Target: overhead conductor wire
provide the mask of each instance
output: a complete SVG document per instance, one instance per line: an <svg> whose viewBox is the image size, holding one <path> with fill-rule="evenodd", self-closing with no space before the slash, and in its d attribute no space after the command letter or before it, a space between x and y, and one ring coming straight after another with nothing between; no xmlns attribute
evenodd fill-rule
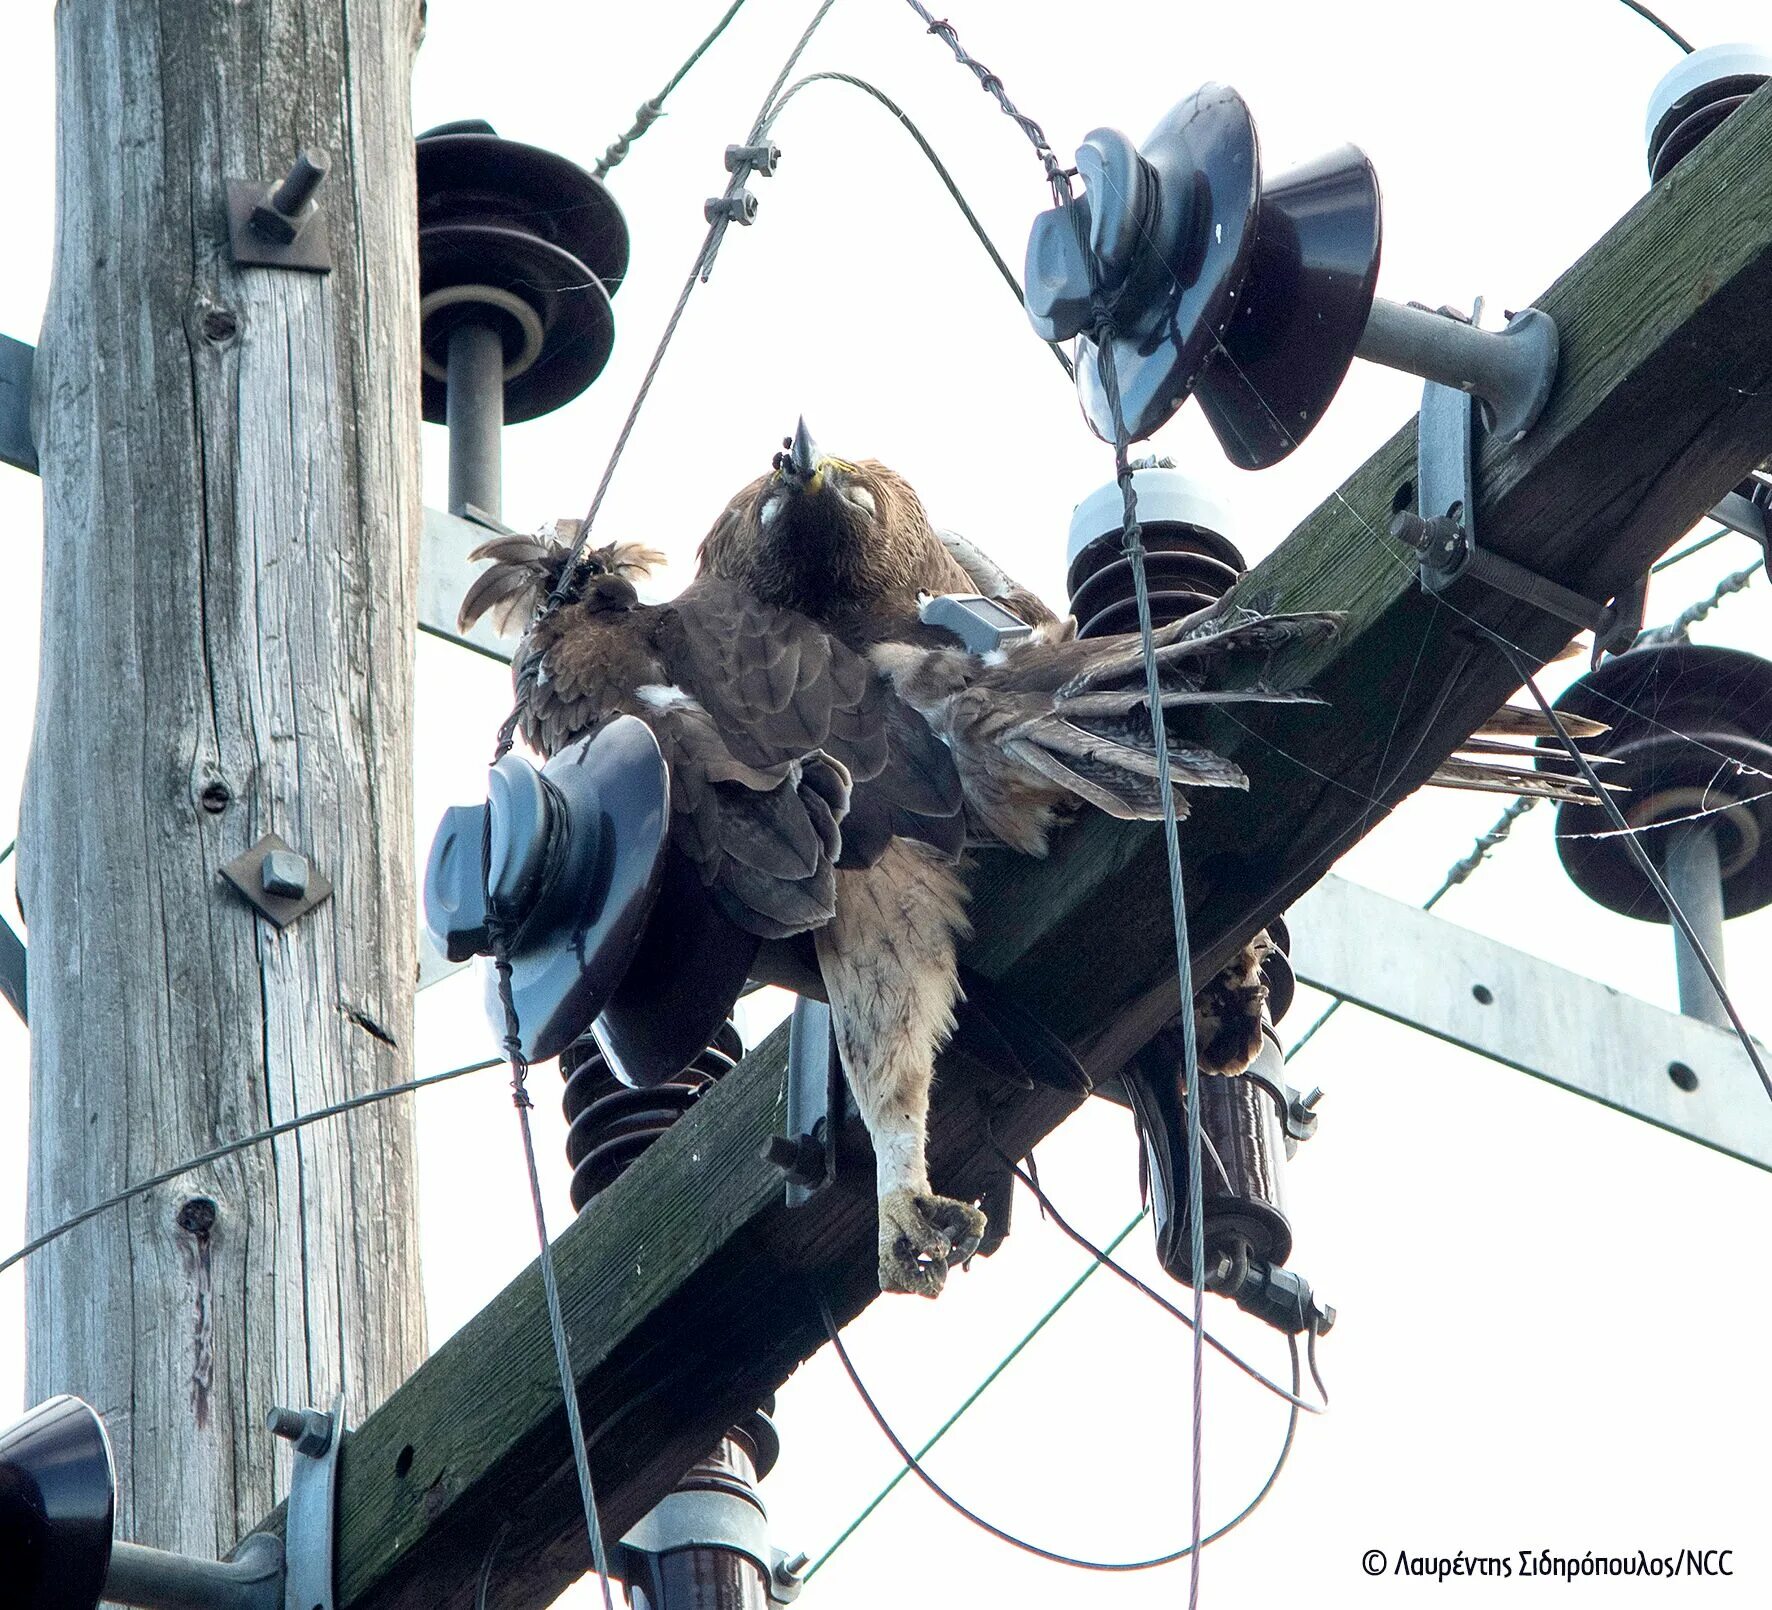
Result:
<svg viewBox="0 0 1772 1610"><path fill-rule="evenodd" d="M632 146L663 114L663 103L717 40L744 4L744 0L734 1L658 93L641 103L630 128L609 145L592 170L594 177L602 179L628 156Z"/></svg>
<svg viewBox="0 0 1772 1610"><path fill-rule="evenodd" d="M172 1180L221 1159L333 1116L500 1065L502 1058L490 1058L366 1092L308 1112L239 1137L133 1183L119 1191L76 1212L0 1259L0 1274L82 1224Z"/></svg>
<svg viewBox="0 0 1772 1610"><path fill-rule="evenodd" d="M1115 468L1123 505L1122 544L1133 574L1168 869L1178 980L1185 1094L1190 1264L1193 1275L1194 1313L1192 1372L1190 1579L1189 1610L1198 1605L1203 1505L1203 1314L1204 1296L1203 1155L1189 938L1177 816L1161 696L1161 678L1155 649L1149 592L1129 454L1130 440L1125 424L1105 308L1097 308L1097 326L1100 379L1109 404L1114 431ZM1057 205L1072 204L1069 176L1056 157L1040 125L1020 111L1010 99L1000 78L962 48L952 24L936 19L919 0L908 0L909 5L1022 131L1040 159Z"/></svg>
<svg viewBox="0 0 1772 1610"><path fill-rule="evenodd" d="M499 998L505 1022L503 1046L510 1067L512 1100L517 1114L536 1227L539 1265L550 1331L588 1539L605 1610L614 1610L610 1571L592 1477L535 1156L527 1081L529 1069L513 994L508 943L502 920L489 922ZM706 278L724 235L725 219L716 216L710 226L617 437L601 479L554 587L537 617L544 620L566 601L574 584L577 566L618 463L697 282ZM834 0L822 0L785 60L757 116L749 143L754 144L775 100ZM498 731L492 763L495 767L513 745L522 710L520 698ZM482 837L482 880L488 882L491 850L489 811ZM741 167L731 175L725 194L728 201L743 188L749 171ZM525 664L517 669L519 684L534 668Z"/></svg>

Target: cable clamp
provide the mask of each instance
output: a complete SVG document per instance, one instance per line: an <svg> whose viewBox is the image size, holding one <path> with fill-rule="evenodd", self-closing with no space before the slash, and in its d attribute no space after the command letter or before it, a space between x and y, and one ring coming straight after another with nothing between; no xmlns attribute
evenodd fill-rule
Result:
<svg viewBox="0 0 1772 1610"><path fill-rule="evenodd" d="M754 222L758 208L757 198L748 192L742 190L735 195L708 198L704 203L704 217L709 224L736 224L748 227Z"/></svg>
<svg viewBox="0 0 1772 1610"><path fill-rule="evenodd" d="M1629 648L1642 628L1646 594L1646 577L1604 605L1479 545L1476 531L1474 465L1479 403L1473 395L1458 388L1430 381L1425 387L1418 422L1418 456L1415 511L1400 501L1390 520L1390 536L1418 553L1418 576L1424 591L1438 596L1466 577L1595 634L1595 663L1603 653L1619 653Z"/></svg>
<svg viewBox="0 0 1772 1610"><path fill-rule="evenodd" d="M342 1441L344 1398L337 1394L331 1413L310 1408L300 1411L274 1406L267 1415L267 1428L293 1444L295 1456L286 1514L286 1571L282 1596L287 1610L332 1610L335 1602L338 1457Z"/></svg>
<svg viewBox="0 0 1772 1610"><path fill-rule="evenodd" d="M724 162L728 173L754 172L763 177L773 177L781 156L780 148L772 142L752 145L729 144L725 149Z"/></svg>

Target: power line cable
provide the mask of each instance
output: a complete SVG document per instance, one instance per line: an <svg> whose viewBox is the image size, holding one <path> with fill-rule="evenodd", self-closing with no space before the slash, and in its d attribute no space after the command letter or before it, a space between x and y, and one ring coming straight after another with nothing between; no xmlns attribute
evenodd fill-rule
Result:
<svg viewBox="0 0 1772 1610"><path fill-rule="evenodd" d="M1104 1256L1091 1261L916 1451L915 1456L920 1461L931 1451L1094 1275L1106 1265ZM861 1527L911 1471L908 1464L901 1467L804 1572L801 1580L808 1582L838 1550ZM1142 1209L1108 1242L1107 1253L1116 1250L1148 1215L1148 1209Z"/></svg>
<svg viewBox="0 0 1772 1610"><path fill-rule="evenodd" d="M1691 627L1703 621L1729 596L1745 589L1764 567L1766 561L1762 558L1722 579L1707 597L1687 607L1672 621L1663 626L1645 631L1639 635L1634 646L1668 643L1685 639Z"/></svg>
<svg viewBox="0 0 1772 1610"><path fill-rule="evenodd" d="M728 227L728 217L716 210L624 419L586 513L567 554L557 582L538 615L538 620L547 618L566 601L574 581L578 561L586 547L612 480L697 283L706 283ZM835 0L822 0L785 59L760 108L746 144L757 145L775 101ZM515 706L500 729L495 760L511 747L521 710ZM730 203L744 187L751 170L741 166L730 176L721 201Z"/></svg>
<svg viewBox="0 0 1772 1610"><path fill-rule="evenodd" d="M1729 526L1719 526L1702 538L1696 540L1687 546L1659 560L1651 566L1650 575L1659 574L1709 547L1721 539L1737 534Z"/></svg>
<svg viewBox="0 0 1772 1610"><path fill-rule="evenodd" d="M603 156L593 167L593 176L601 180L626 158L634 142L644 135L663 113L663 102L677 87L724 31L744 4L744 0L735 0L658 93L640 104L630 128L607 147Z"/></svg>
<svg viewBox="0 0 1772 1610"><path fill-rule="evenodd" d="M1068 1555L1030 1542L993 1523L963 1503L930 1475L888 1422L859 1375L845 1347L828 1305L821 1300L820 1310L826 1332L841 1365L871 1418L912 1474L942 1502L978 1528L1021 1551L1050 1562L1096 1572L1127 1573L1157 1568L1196 1557L1199 1551L1241 1525L1256 1510L1276 1484L1290 1454L1298 1424L1299 1408L1289 1408L1286 1432L1278 1456L1266 1480L1251 1500L1223 1525L1175 1550L1146 1559L1120 1562L1100 1561ZM1296 1337L1289 1337L1294 1395L1302 1387L1302 1376Z"/></svg>
<svg viewBox="0 0 1772 1610"><path fill-rule="evenodd" d="M819 82L833 82L849 85L867 94L893 115L913 138L945 187L975 236L1015 298L1018 307L1025 312L1025 297L1021 283L996 246L950 172L916 124L890 96L869 81L845 72L825 71L809 75L797 81L782 94L769 115L767 127L771 129L785 107L806 87ZM1074 379L1074 370L1070 359L1058 343L1046 343L1069 379Z"/></svg>
<svg viewBox="0 0 1772 1610"><path fill-rule="evenodd" d="M1694 49L1693 45L1640 0L1620 0L1621 4L1647 21L1687 54L1691 54Z"/></svg>
<svg viewBox="0 0 1772 1610"><path fill-rule="evenodd" d="M1198 1323L1146 1282L1114 1259L1111 1254L1125 1232L1109 1248L1098 1247L1066 1220L1036 1181L1005 1153L998 1149L997 1156L1036 1199L1044 1212L1062 1233L1103 1266L1191 1331ZM1322 1415L1327 1409L1327 1393L1322 1404L1314 1404L1288 1392L1208 1332L1197 1331L1206 1344L1255 1382L1303 1412Z"/></svg>
<svg viewBox="0 0 1772 1610"><path fill-rule="evenodd" d="M947 44L957 60L977 77L981 88L995 99L1002 111L1018 125L1033 147L1044 168L1055 201L1061 206L1068 204L1071 198L1068 180L1070 171L1060 164L1040 125L1020 111L1009 98L1000 77L974 58L961 46L956 31L948 21L938 19L918 0L907 0L911 7L927 26L927 31Z"/></svg>
<svg viewBox="0 0 1772 1610"><path fill-rule="evenodd" d="M1108 402L1114 438L1115 471L1122 497L1122 549L1131 566L1162 817L1180 1000L1190 1243L1189 1254L1194 1300L1191 1384L1192 1392L1189 1610L1198 1606L1203 1515L1204 1203L1202 1129L1191 957L1177 811L1163 711L1161 677L1156 653L1150 597L1133 474L1129 459L1130 438L1123 415L1110 323L1104 308L1097 311L1098 373Z"/></svg>
<svg viewBox="0 0 1772 1610"><path fill-rule="evenodd" d="M522 1049L520 1026L513 996L507 938L502 921L489 923L499 998L505 1022L504 1048L510 1069L512 1102L517 1115L535 1221L539 1264L550 1333L589 1545L605 1610L614 1610L610 1571L591 1470L541 1191L529 1114L532 1104L527 1089L528 1061ZM573 585L578 564L611 481L696 284L705 281L724 236L728 214L713 209L707 233L626 416L588 510L538 620L547 618L565 602ZM755 145L775 100L834 0L822 0L782 65L760 108L748 143ZM494 766L511 749L523 707L520 696L498 731L492 762ZM745 185L750 169L740 164L730 176L723 199L729 203ZM483 882L488 874L491 849L489 812L481 844ZM529 668L519 666L519 684Z"/></svg>
<svg viewBox="0 0 1772 1610"><path fill-rule="evenodd" d="M360 1094L267 1127L217 1147L139 1181L65 1219L0 1260L0 1274L94 1217L186 1174L238 1152L306 1127L314 1122L500 1065L502 1058L490 1058Z"/></svg>

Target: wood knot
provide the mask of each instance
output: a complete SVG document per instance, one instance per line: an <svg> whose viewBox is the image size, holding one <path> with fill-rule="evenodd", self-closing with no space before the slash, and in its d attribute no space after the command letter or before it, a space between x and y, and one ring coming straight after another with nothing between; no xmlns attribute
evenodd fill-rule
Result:
<svg viewBox="0 0 1772 1610"><path fill-rule="evenodd" d="M232 801L233 796L226 783L218 779L207 784L202 790L199 796L199 802L203 810L210 814L222 814Z"/></svg>
<svg viewBox="0 0 1772 1610"><path fill-rule="evenodd" d="M212 344L221 345L233 340L239 332L239 317L231 310L219 306L207 310L200 316L200 328L203 338Z"/></svg>
<svg viewBox="0 0 1772 1610"><path fill-rule="evenodd" d="M188 1198L181 1204L175 1217L179 1229L201 1240L209 1237L218 1217L218 1204L211 1198L199 1195Z"/></svg>

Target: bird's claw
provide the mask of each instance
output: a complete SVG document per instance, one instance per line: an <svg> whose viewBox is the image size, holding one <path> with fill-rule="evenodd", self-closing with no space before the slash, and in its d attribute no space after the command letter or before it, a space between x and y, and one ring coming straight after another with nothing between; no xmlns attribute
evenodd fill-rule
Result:
<svg viewBox="0 0 1772 1610"><path fill-rule="evenodd" d="M943 1288L949 1267L977 1252L986 1227L985 1215L969 1203L907 1188L889 1192L879 1200L879 1278L882 1291L911 1293L934 1298Z"/></svg>

